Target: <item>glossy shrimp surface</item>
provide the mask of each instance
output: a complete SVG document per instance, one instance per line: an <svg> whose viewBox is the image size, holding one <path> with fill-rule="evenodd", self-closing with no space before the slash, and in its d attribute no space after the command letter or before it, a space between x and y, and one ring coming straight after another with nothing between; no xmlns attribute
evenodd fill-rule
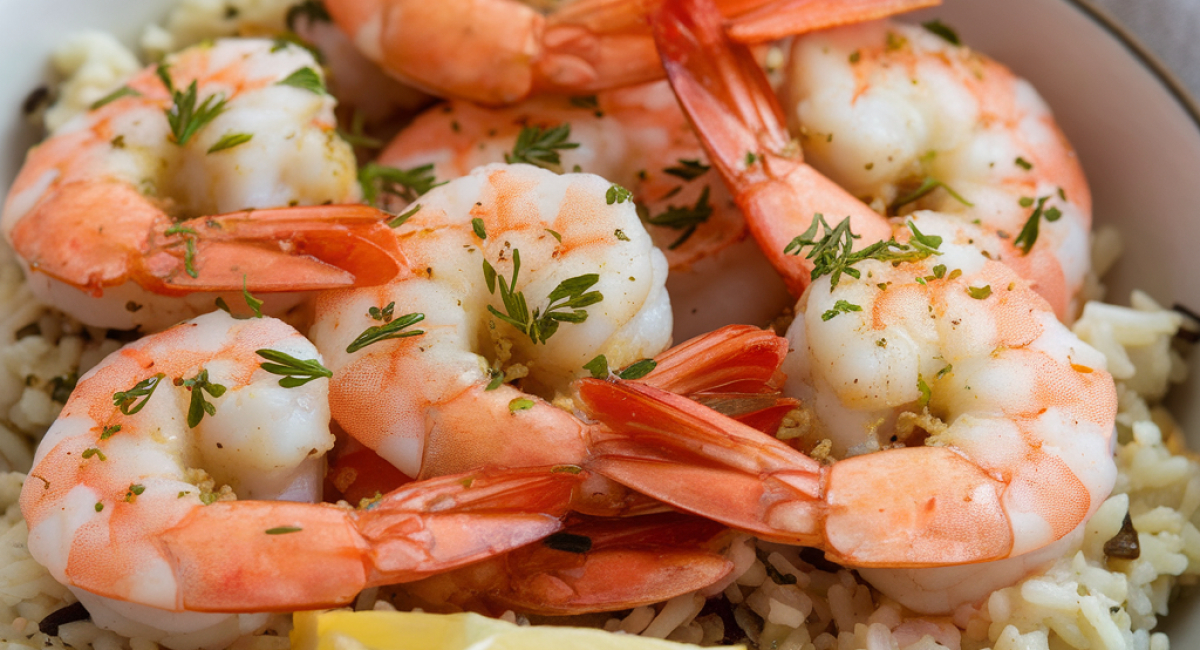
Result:
<svg viewBox="0 0 1200 650"><path fill-rule="evenodd" d="M411 477L437 476L484 464L525 465L578 461L583 454L582 422L549 402L567 395L569 382L588 373L583 366L601 353L615 369L662 351L670 343L671 311L665 288L666 262L639 222L631 201L607 200L612 183L588 174L559 175L528 165L490 165L429 191L395 233L408 264L408 273L385 287L322 294L318 300L312 338L328 357L335 377L330 397L335 418L344 429ZM392 327L410 313L422 316L405 329L420 335L380 340L361 348L353 343L370 328ZM510 290L522 298L503 299ZM521 388L505 383L520 379Z"/></svg>
<svg viewBox="0 0 1200 650"><path fill-rule="evenodd" d="M317 349L290 327L272 318L235 320L219 311L142 339L114 353L81 380L61 416L42 442L20 503L30 529L29 552L76 593L101 624L128 634L157 629L153 636L170 644L192 639L234 638L249 619L205 612L270 612L348 603L365 586L412 580L513 548L555 531L578 475L539 470L479 472L430 483L413 483L387 495L366 511L319 503L325 451L332 447L327 396L328 384ZM299 372L288 375L269 365L261 352ZM297 386L279 380L309 378Z"/></svg>
<svg viewBox="0 0 1200 650"><path fill-rule="evenodd" d="M324 92L318 64L299 46L275 47L271 41L246 39L197 46L167 58L160 67L148 68L57 130L48 140L33 149L9 193L0 225L25 266L35 295L92 325L154 330L212 307L212 291L240 289L291 293L268 302L268 310L283 310L297 302L300 291L384 281L396 273L380 212L361 206L322 205L356 201L355 162L350 147L336 136L332 98Z"/></svg>
<svg viewBox="0 0 1200 650"><path fill-rule="evenodd" d="M539 93L580 95L661 78L662 73L647 17L661 4L660 0L582 0L545 3L547 10L516 0L449 0L433 3L416 0L332 0L326 4L332 17L366 56L397 78L440 96L460 98L487 105L509 104ZM797 33L884 16L937 3L926 0L856 0L831 7L826 3L799 3L776 0L720 0L719 5L734 22L735 33L745 41L763 41Z"/></svg>
<svg viewBox="0 0 1200 650"><path fill-rule="evenodd" d="M957 45L923 28L892 22L874 22L801 37L794 42L783 89L785 112L812 165L856 196L891 214L927 208L981 224L1013 244L999 252L1050 301L1061 318L1072 320L1081 307L1077 297L1088 269L1091 198L1079 159L1036 90L1002 65L963 45Z"/></svg>
<svg viewBox="0 0 1200 650"><path fill-rule="evenodd" d="M791 215L798 208L839 215L830 222L810 212L810 228L788 235L789 222L761 211L746 216L768 222L757 235L780 271L805 286L789 336L789 392L807 405L808 424L780 433L796 446L734 427L695 404L644 387L585 380L579 391L591 414L609 426L611 434L593 436L593 469L637 490L768 538L821 547L831 559L853 566L903 568L966 564L1020 557L1066 537L1097 508L1112 488L1116 470L1110 457L1117 396L1102 355L1072 335L1027 280L1001 261L996 247L1006 244L996 233L946 215L922 211L892 225L886 237L856 233L859 223L875 229L880 224L841 193L805 194L804 203L784 202L800 168L756 137L771 132L775 112L762 75L750 65L710 65L711 57L728 62L749 60L722 36L714 12L698 2L669 2L660 33L673 81L684 88L684 105L703 134L708 119L715 137L706 141L734 190L745 189L751 205L779 205L775 215ZM936 594L907 591L890 595L923 612L954 607ZM763 171L739 167L730 142L756 145L763 154ZM714 70L740 70L742 75L710 76Z"/></svg>
<svg viewBox="0 0 1200 650"><path fill-rule="evenodd" d="M484 108L460 100L431 108L402 130L382 153L376 163L404 170L432 164L432 176L441 180L459 177L480 165L504 161L513 155L523 134L570 130L562 143L571 147L553 151L559 158L558 168L597 174L629 190L642 211L643 223L657 246L662 249L671 268L667 286L675 309L675 339L683 340L733 322L765 324L791 302L777 275L749 240L742 214L708 161L666 81L603 92L587 100L540 96L505 108ZM393 199L388 209L403 209Z"/></svg>

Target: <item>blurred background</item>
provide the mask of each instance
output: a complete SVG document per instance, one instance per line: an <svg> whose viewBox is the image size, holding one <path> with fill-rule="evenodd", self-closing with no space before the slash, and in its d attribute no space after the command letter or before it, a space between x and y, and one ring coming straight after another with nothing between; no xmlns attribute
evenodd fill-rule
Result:
<svg viewBox="0 0 1200 650"><path fill-rule="evenodd" d="M1127 28L1171 69L1186 86L1194 98L1200 98L1200 0L1085 0L1115 18Z"/></svg>

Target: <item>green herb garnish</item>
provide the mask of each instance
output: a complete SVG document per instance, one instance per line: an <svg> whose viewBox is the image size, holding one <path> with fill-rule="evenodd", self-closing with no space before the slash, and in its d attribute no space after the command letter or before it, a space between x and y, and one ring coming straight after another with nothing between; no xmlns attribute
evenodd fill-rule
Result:
<svg viewBox="0 0 1200 650"><path fill-rule="evenodd" d="M828 321L840 314L855 311L862 311L862 307L858 305L850 303L844 300L838 300L833 307L822 314L822 321Z"/></svg>
<svg viewBox="0 0 1200 650"><path fill-rule="evenodd" d="M991 285L985 285L981 287L968 287L967 292L972 298L982 300L988 298L992 293Z"/></svg>
<svg viewBox="0 0 1200 650"><path fill-rule="evenodd" d="M132 415L137 413L143 408L165 376L162 372L135 384L130 390L116 392L113 396L114 404L124 415Z"/></svg>
<svg viewBox="0 0 1200 650"><path fill-rule="evenodd" d="M406 338L425 334L424 330L416 330L402 331L408 327L425 319L424 313L410 313L390 321L383 325L371 326L362 332L346 349L346 353L354 353L370 345L384 340Z"/></svg>
<svg viewBox="0 0 1200 650"><path fill-rule="evenodd" d="M477 217L472 219L472 228L476 236L482 239L486 239L487 237L485 226L482 218Z"/></svg>
<svg viewBox="0 0 1200 650"><path fill-rule="evenodd" d="M527 398L517 398L510 401L509 406L510 413L516 413L516 412L530 409L535 405L534 401Z"/></svg>
<svg viewBox="0 0 1200 650"><path fill-rule="evenodd" d="M686 181L692 181L708 172L712 168L704 164L698 159L679 159L677 166L668 167L663 170L666 173L680 178Z"/></svg>
<svg viewBox="0 0 1200 650"><path fill-rule="evenodd" d="M483 272L490 293L494 294L498 282L501 299L507 313L501 312L489 304L488 309L493 315L524 333L535 343L545 343L557 330L561 322L576 323L584 322L588 315L584 308L601 301L603 297L599 291L587 291L599 281L599 274L585 274L562 281L548 296L549 304L543 309L539 308L530 313L524 293L515 290L520 267L519 250L513 249L513 274L510 282L498 276L494 268L487 260L483 260Z"/></svg>
<svg viewBox="0 0 1200 650"><path fill-rule="evenodd" d="M195 377L177 382L190 390L191 395L187 418L188 427L194 428L200 423L205 414L212 415L216 413L215 405L208 401L204 396L205 391L214 398L220 398L226 391L226 386L209 382L207 369L203 369Z"/></svg>
<svg viewBox="0 0 1200 650"><path fill-rule="evenodd" d="M805 247L812 247L805 258L813 261L812 280L830 274L831 291L836 287L843 273L855 278L860 278L860 272L852 266L866 259L872 259L896 264L921 260L933 255L940 255L938 248L942 242L942 237L922 234L913 222L907 222L912 234L908 244L899 244L893 236L889 241L876 242L858 251L853 251L853 240L861 238L850 231L850 217L845 218L836 226L831 228L821 214L817 213L808 229L789 243L784 250L785 254L800 255ZM816 237L823 228L824 236Z"/></svg>
<svg viewBox="0 0 1200 650"><path fill-rule="evenodd" d="M277 535L288 534L302 531L303 529L299 527L287 526L280 526L282 527L277 527L266 530L265 533L269 535Z"/></svg>
<svg viewBox="0 0 1200 650"><path fill-rule="evenodd" d="M301 360L285 353L269 349L258 349L255 353L268 361L259 365L266 372L283 376L278 383L282 387L289 388L301 386L309 382L322 377L327 378L332 377L332 372L315 359Z"/></svg>
<svg viewBox="0 0 1200 650"><path fill-rule="evenodd" d="M368 315L374 320L388 323L392 321L394 312L395 302L393 301L381 309L377 307L370 307L368 310Z"/></svg>
<svg viewBox="0 0 1200 650"><path fill-rule="evenodd" d="M327 94L326 88L320 76L313 68L306 66L295 71L276 84L290 86L309 91L319 95L323 95Z"/></svg>
<svg viewBox="0 0 1200 650"><path fill-rule="evenodd" d="M172 96L172 105L165 112L172 134L171 139L176 145L183 146L197 132L223 112L227 100L219 94L210 95L197 106L198 96L197 83L194 79L183 93L175 89L166 66L160 63L156 72Z"/></svg>
<svg viewBox="0 0 1200 650"><path fill-rule="evenodd" d="M116 100L126 96L141 96L140 92L128 86L122 86L89 105L90 110L96 110Z"/></svg>
<svg viewBox="0 0 1200 650"><path fill-rule="evenodd" d="M922 23L923 27L930 32L942 38L948 42L956 46L960 46L961 42L955 30L943 23L938 18L928 22Z"/></svg>
<svg viewBox="0 0 1200 650"><path fill-rule="evenodd" d="M505 153L505 162L510 164L517 163L525 163L535 165L556 172L561 171L561 158L558 151L579 148L579 143L569 142L570 132L570 124L563 124L546 129L538 126L525 126L519 134L512 153Z"/></svg>
<svg viewBox="0 0 1200 650"><path fill-rule="evenodd" d="M411 202L431 189L439 185L433 173L433 164L427 164L405 169L401 169L370 162L358 171L358 179L363 192L364 201L369 204L375 204L378 197L382 194L395 196L407 202Z"/></svg>
<svg viewBox="0 0 1200 650"><path fill-rule="evenodd" d="M252 139L253 135L246 133L227 133L208 149L206 153L210 154L232 148L248 142Z"/></svg>
<svg viewBox="0 0 1200 650"><path fill-rule="evenodd" d="M955 191L949 186L940 180L927 176L922 182L918 188L909 193L898 198L889 206L889 210L894 213L903 206L916 201L922 198L937 189L942 188L953 198L965 206L973 208L973 204Z"/></svg>
<svg viewBox="0 0 1200 650"><path fill-rule="evenodd" d="M1033 211L1018 235L1013 241L1013 245L1021 249L1026 256L1035 244L1039 236L1041 217L1050 222L1056 222L1062 215L1061 211L1056 207L1045 208L1045 204L1051 196L1038 197ZM1024 208L1034 204L1030 197L1022 197L1020 203Z"/></svg>
<svg viewBox="0 0 1200 650"><path fill-rule="evenodd" d="M631 191L619 185L614 183L608 189L606 193L606 203L610 205L623 203L632 200L633 195Z"/></svg>
<svg viewBox="0 0 1200 650"><path fill-rule="evenodd" d="M709 202L710 188L705 186L695 204L691 206L668 206L667 210L658 215L647 218L646 222L652 225L666 227L683 231L680 236L667 248L674 250L690 238L700 224L704 223L711 217L713 210L712 206Z"/></svg>

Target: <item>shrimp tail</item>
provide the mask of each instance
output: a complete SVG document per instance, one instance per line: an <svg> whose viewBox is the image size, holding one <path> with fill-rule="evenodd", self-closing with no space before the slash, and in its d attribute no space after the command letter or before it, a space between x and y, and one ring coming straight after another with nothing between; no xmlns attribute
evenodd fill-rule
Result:
<svg viewBox="0 0 1200 650"><path fill-rule="evenodd" d="M641 381L647 384L665 390L684 395L758 430L770 433L778 429L784 417L797 406L797 401L782 396L780 390L786 378L780 369L788 350L788 341L770 331L747 325L731 325L694 338L672 348L656 357L657 367Z"/></svg>
<svg viewBox="0 0 1200 650"><path fill-rule="evenodd" d="M587 517L568 525L563 531L542 541L487 561L406 586L406 592L433 603L446 603L494 615L509 609L542 615L568 615L630 608L662 601L701 589L727 576L733 567L718 551L730 538L727 528L715 522L675 512L614 519Z"/></svg>
<svg viewBox="0 0 1200 650"><path fill-rule="evenodd" d="M779 369L788 352L788 340L769 331L748 325L730 325L709 333L698 336L673 347L655 358L657 365L642 381L659 389L687 395L712 392L727 393L778 393L785 378Z"/></svg>
<svg viewBox="0 0 1200 650"><path fill-rule="evenodd" d="M790 242L811 225L818 211L829 213L833 224L848 215L861 245L888 238L892 229L884 218L802 161L799 144L788 135L781 108L764 73L744 45L732 41L723 29L721 15L712 3L699 0L666 0L654 20L655 37L665 70L679 100L711 158L747 218L748 227L769 260L797 297L811 281L812 265L807 259L783 252Z"/></svg>
<svg viewBox="0 0 1200 650"><path fill-rule="evenodd" d="M559 530L571 493L583 474L544 468L493 470L444 477L403 486L362 511L312 504L263 501L220 502L193 510L159 539L171 559L182 599L178 608L194 611L282 611L345 605L367 586L414 580L517 548ZM234 529L228 521L240 522Z"/></svg>
<svg viewBox="0 0 1200 650"><path fill-rule="evenodd" d="M695 513L768 539L818 546L821 538L823 484L827 470L816 461L753 429L691 400L649 386L621 380L588 380L581 381L578 392L588 414L603 425L594 433L587 468L684 511Z"/></svg>
<svg viewBox="0 0 1200 650"><path fill-rule="evenodd" d="M880 19L896 14L939 5L941 0L844 0L834 3L823 0L769 0L731 19L728 26L729 35L735 40L746 43L758 43L776 40L790 36L839 26Z"/></svg>
<svg viewBox="0 0 1200 650"><path fill-rule="evenodd" d="M381 585L414 580L451 569L529 544L561 529L561 518L568 512L573 492L587 474L573 465L535 468L489 469L431 479L403 487L389 494L359 514L358 529L373 550L374 565L370 585Z"/></svg>
<svg viewBox="0 0 1200 650"><path fill-rule="evenodd" d="M246 211L182 221L150 240L150 251L141 270L145 286L161 285L168 291L222 291L246 289L259 292L308 291L384 284L400 273L402 257L381 211L364 205L335 205Z"/></svg>

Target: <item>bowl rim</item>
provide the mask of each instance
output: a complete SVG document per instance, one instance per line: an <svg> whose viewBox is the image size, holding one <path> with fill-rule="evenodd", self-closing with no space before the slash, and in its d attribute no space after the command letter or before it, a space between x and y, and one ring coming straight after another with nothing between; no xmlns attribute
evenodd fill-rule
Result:
<svg viewBox="0 0 1200 650"><path fill-rule="evenodd" d="M1090 0L1064 0L1090 18L1125 47L1127 51L1161 82L1189 116L1196 128L1200 130L1200 104L1177 75L1163 60L1141 41L1127 26Z"/></svg>

